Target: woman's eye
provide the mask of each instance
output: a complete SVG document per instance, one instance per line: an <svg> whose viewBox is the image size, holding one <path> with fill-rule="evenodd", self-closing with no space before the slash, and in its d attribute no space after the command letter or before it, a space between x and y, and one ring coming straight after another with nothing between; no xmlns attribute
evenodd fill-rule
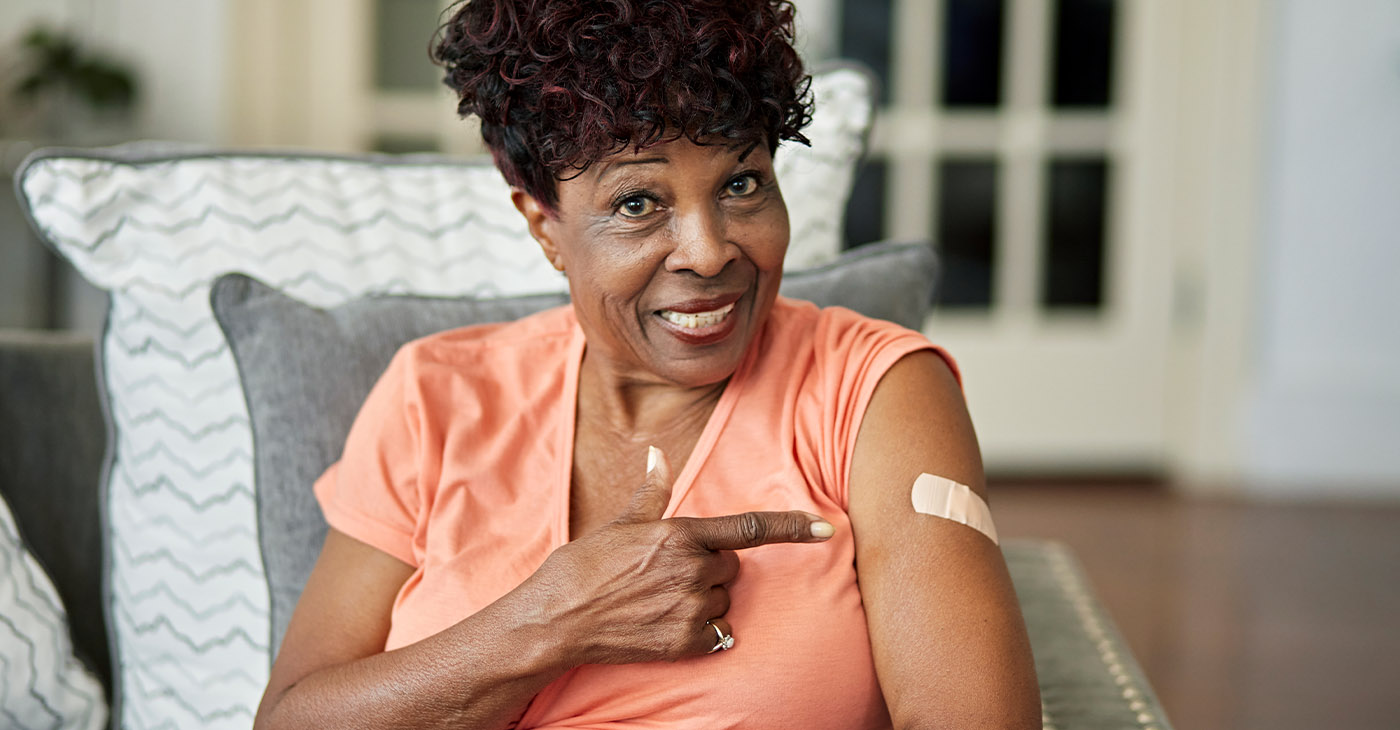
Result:
<svg viewBox="0 0 1400 730"><path fill-rule="evenodd" d="M625 217L639 218L648 215L654 211L656 207L656 203L653 199L642 196L633 196L623 201L618 208L618 211Z"/></svg>
<svg viewBox="0 0 1400 730"><path fill-rule="evenodd" d="M751 174L744 174L732 180L728 183L728 192L732 195L739 197L750 195L757 190L759 183L755 176Z"/></svg>

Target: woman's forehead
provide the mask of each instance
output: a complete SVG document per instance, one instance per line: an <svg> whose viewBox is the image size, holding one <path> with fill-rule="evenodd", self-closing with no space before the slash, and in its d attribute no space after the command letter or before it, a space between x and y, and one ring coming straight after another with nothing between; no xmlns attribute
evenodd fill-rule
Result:
<svg viewBox="0 0 1400 730"><path fill-rule="evenodd" d="M769 157L763 145L750 142L738 142L731 140L696 143L686 138L674 140L639 149L628 147L605 156L593 165L595 180L604 180L622 170L644 166L686 163L710 163L716 166L726 166L745 161L761 162Z"/></svg>

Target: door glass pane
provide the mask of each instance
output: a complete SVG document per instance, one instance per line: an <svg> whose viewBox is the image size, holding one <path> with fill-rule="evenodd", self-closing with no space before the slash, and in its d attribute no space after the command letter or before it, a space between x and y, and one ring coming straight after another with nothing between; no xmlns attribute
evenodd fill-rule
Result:
<svg viewBox="0 0 1400 730"><path fill-rule="evenodd" d="M428 50L433 34L439 23L441 0L375 0L375 84L379 89L393 91L431 91L439 88L442 71L429 61Z"/></svg>
<svg viewBox="0 0 1400 730"><path fill-rule="evenodd" d="M1052 308L1097 308L1102 305L1106 218L1106 197L1109 171L1107 161L1101 158L1085 159L1054 159L1048 165L1048 183L1045 268L1042 291L1043 305Z"/></svg>
<svg viewBox="0 0 1400 730"><path fill-rule="evenodd" d="M1001 86L1005 0L947 0L944 22L943 93L943 104L950 107L995 107L1001 103Z"/></svg>
<svg viewBox="0 0 1400 730"><path fill-rule="evenodd" d="M846 211L844 230L844 247L849 248L885 239L883 215L885 205L887 164L882 160L873 159L865 161L857 170Z"/></svg>
<svg viewBox="0 0 1400 730"><path fill-rule="evenodd" d="M1055 17L1055 49L1053 79L1053 99L1055 107L1106 107L1110 105L1113 70L1116 0L1059 0Z"/></svg>
<svg viewBox="0 0 1400 730"><path fill-rule="evenodd" d="M840 38L840 57L858 61L867 65L873 70L887 94L891 88L889 76L891 45L892 0L844 0L842 7Z"/></svg>
<svg viewBox="0 0 1400 730"><path fill-rule="evenodd" d="M997 184L998 168L995 159L948 159L941 162L938 171L938 227L936 243L941 253L942 275L935 302L943 307L968 307L985 308L991 305L996 233Z"/></svg>

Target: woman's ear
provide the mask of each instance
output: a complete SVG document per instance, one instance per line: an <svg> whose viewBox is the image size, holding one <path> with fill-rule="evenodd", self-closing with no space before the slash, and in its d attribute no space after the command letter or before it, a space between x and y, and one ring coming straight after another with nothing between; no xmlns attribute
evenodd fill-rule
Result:
<svg viewBox="0 0 1400 730"><path fill-rule="evenodd" d="M525 219L531 236L537 241L546 257L557 271L564 272L565 268L560 252L554 237L554 225L557 221L547 208L538 200L520 188L511 188L511 201Z"/></svg>

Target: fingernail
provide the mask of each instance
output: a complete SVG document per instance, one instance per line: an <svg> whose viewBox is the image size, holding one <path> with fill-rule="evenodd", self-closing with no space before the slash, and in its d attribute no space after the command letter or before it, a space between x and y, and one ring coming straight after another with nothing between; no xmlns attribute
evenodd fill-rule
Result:
<svg viewBox="0 0 1400 730"><path fill-rule="evenodd" d="M648 446L646 473L649 475L653 472L659 462L660 454L660 450L654 446Z"/></svg>
<svg viewBox="0 0 1400 730"><path fill-rule="evenodd" d="M823 539L833 537L835 530L832 524L823 520L810 522L810 532L813 537Z"/></svg>

